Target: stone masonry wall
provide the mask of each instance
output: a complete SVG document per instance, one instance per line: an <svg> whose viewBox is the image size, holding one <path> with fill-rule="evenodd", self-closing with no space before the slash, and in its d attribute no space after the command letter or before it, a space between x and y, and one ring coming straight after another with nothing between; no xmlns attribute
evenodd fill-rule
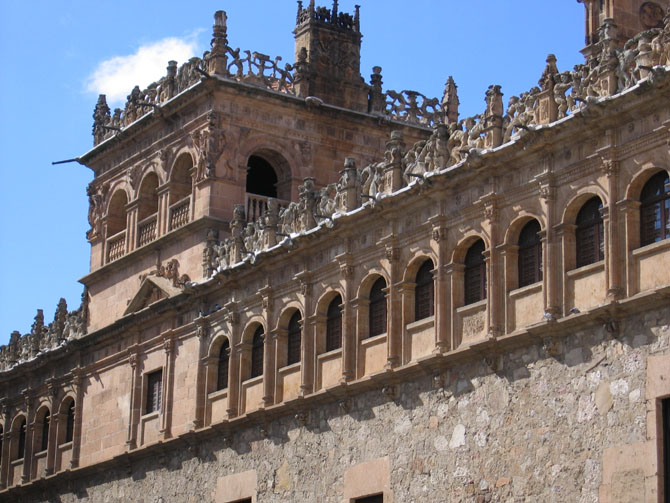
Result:
<svg viewBox="0 0 670 503"><path fill-rule="evenodd" d="M440 502L599 502L605 448L648 440L646 391L647 363L651 355L670 355L670 307L632 317L620 322L621 336L614 338L602 327L563 336L555 357L550 357L542 343L510 351L497 360L498 372L493 372L483 359L456 366L443 373L444 387L431 375L399 385L395 402L376 390L353 397L348 413L335 402L310 410L306 426L300 426L292 415L269 424L266 438L257 425L232 434L230 444L220 437L133 464L130 476L115 469L84 479L73 479L69 487L55 487L34 501L69 502L201 503L217 501L217 478L256 469L258 502L343 502L344 473L351 466L388 455L390 466L390 500L397 503ZM644 480L631 480L612 501L644 501Z"/></svg>

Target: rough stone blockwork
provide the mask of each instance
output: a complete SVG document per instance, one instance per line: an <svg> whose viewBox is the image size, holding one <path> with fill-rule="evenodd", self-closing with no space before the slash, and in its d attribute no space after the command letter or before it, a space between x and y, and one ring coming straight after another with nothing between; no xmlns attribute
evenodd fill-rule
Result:
<svg viewBox="0 0 670 503"><path fill-rule="evenodd" d="M642 443L648 439L647 412L651 405L646 388L649 358L670 354L670 308L623 320L620 337L612 338L604 328L581 331L562 339L560 353L549 357L547 348L540 343L508 353L493 365L501 370L493 371L484 359L453 367L441 380L430 376L399 385L394 402L375 390L352 398L348 412L336 402L313 409L303 427L291 415L273 422L265 438L260 427L245 428L229 440L218 435L201 444L164 452L133 466L130 474L104 472L91 478L73 493L63 487L53 488L56 495L44 501L77 502L133 501L137 503L155 503L159 494L165 502L188 502L213 501L218 479L256 467L258 499L264 502L341 502L345 471L359 462L389 456L393 502L431 501L459 502L598 501L601 485L609 483L602 477L603 446ZM618 473L611 502L644 501L645 474L641 469Z"/></svg>

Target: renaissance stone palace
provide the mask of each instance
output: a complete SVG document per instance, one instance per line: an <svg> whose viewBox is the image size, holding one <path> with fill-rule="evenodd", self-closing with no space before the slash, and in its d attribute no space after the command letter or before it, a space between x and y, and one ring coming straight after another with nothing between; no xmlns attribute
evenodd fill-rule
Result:
<svg viewBox="0 0 670 503"><path fill-rule="evenodd" d="M62 299L50 324L40 309L28 334L14 333L0 352L0 502L261 503L575 502L586 503L670 502L670 0L583 0L586 17L585 62L568 71L550 53L526 91L505 103L500 85L487 87L482 114L461 118L456 83L448 77L442 98L383 88L381 67L374 67L367 82L360 73L361 14L298 1L294 63L229 46L226 12L216 11L210 50L180 66L169 61L166 74L145 89L133 88L123 109L110 110L102 94L93 113L93 148L76 159L95 173L88 188L91 256L80 307L71 311Z"/></svg>

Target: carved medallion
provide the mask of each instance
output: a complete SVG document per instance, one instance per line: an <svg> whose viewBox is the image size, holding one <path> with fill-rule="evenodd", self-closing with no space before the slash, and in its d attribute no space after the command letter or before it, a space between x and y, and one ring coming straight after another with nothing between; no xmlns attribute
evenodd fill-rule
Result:
<svg viewBox="0 0 670 503"><path fill-rule="evenodd" d="M663 24L664 12L661 6L654 2L644 2L640 8L640 19L643 26L648 29L653 28L662 28Z"/></svg>

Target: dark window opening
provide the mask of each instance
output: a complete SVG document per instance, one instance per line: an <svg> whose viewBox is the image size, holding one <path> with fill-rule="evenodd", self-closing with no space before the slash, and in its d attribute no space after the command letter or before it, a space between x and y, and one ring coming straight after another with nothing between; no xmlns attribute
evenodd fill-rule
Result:
<svg viewBox="0 0 670 503"><path fill-rule="evenodd" d="M50 414L47 410L42 421L41 444L41 451L47 450L48 444L49 430L50 418Z"/></svg>
<svg viewBox="0 0 670 503"><path fill-rule="evenodd" d="M665 503L670 503L670 398L667 398L662 401L662 425L663 447L663 464L664 486L664 499Z"/></svg>
<svg viewBox="0 0 670 503"><path fill-rule="evenodd" d="M602 203L599 197L594 197L587 201L578 213L576 222L577 226L576 235L576 266L580 267L600 261L604 259L604 229L601 215Z"/></svg>
<svg viewBox="0 0 670 503"><path fill-rule="evenodd" d="M147 375L147 395L145 413L148 414L153 412L160 411L162 395L162 370L158 370Z"/></svg>
<svg viewBox="0 0 670 503"><path fill-rule="evenodd" d="M387 329L387 308L385 288L386 288L386 281L382 278L378 278L372 287L370 292L369 317L369 336L372 337L385 333Z"/></svg>
<svg viewBox="0 0 670 503"><path fill-rule="evenodd" d="M18 432L18 445L17 454L15 459L20 459L24 458L25 451L26 433L26 421L24 417L21 421Z"/></svg>
<svg viewBox="0 0 670 503"><path fill-rule="evenodd" d="M327 313L326 330L326 352L341 348L342 344L342 311L341 307L342 301L342 297L338 294L329 304Z"/></svg>
<svg viewBox="0 0 670 503"><path fill-rule="evenodd" d="M645 185L641 193L640 220L640 236L641 246L643 246L666 239L670 237L670 181L667 172L660 172L652 177Z"/></svg>
<svg viewBox="0 0 670 503"><path fill-rule="evenodd" d="M379 494L377 495L369 496L362 498L357 498L354 503L383 503L383 494Z"/></svg>
<svg viewBox="0 0 670 503"><path fill-rule="evenodd" d="M518 261L518 284L519 288L536 283L542 280L542 253L541 240L539 234L541 228L537 220L533 220L524 226L520 234L519 240Z"/></svg>
<svg viewBox="0 0 670 503"><path fill-rule="evenodd" d="M274 169L271 164L261 157L252 155L249 159L247 168L246 187L246 192L263 196L277 198L277 185L278 179Z"/></svg>
<svg viewBox="0 0 670 503"><path fill-rule="evenodd" d="M254 378L262 375L263 373L264 331L262 326L259 326L254 333L252 341L250 378Z"/></svg>
<svg viewBox="0 0 670 503"><path fill-rule="evenodd" d="M434 295L433 264L432 260L428 259L421 266L418 271L416 276L415 299L415 321L423 319L434 315Z"/></svg>
<svg viewBox="0 0 670 503"><path fill-rule="evenodd" d="M67 412L66 429L65 442L67 443L72 441L74 432L75 414L75 405L74 400L71 400Z"/></svg>
<svg viewBox="0 0 670 503"><path fill-rule="evenodd" d="M288 328L287 349L287 365L291 365L300 361L301 359L301 328L300 324L301 318L300 312L296 311L292 316L289 322Z"/></svg>
<svg viewBox="0 0 670 503"><path fill-rule="evenodd" d="M220 350L219 355L217 374L217 390L227 389L228 385L229 362L230 354L230 346L227 338L223 343Z"/></svg>
<svg viewBox="0 0 670 503"><path fill-rule="evenodd" d="M465 305L471 304L485 299L487 294L486 271L486 267L484 255L485 247L483 240L479 239L469 249L465 258L464 284L465 290L464 295Z"/></svg>

